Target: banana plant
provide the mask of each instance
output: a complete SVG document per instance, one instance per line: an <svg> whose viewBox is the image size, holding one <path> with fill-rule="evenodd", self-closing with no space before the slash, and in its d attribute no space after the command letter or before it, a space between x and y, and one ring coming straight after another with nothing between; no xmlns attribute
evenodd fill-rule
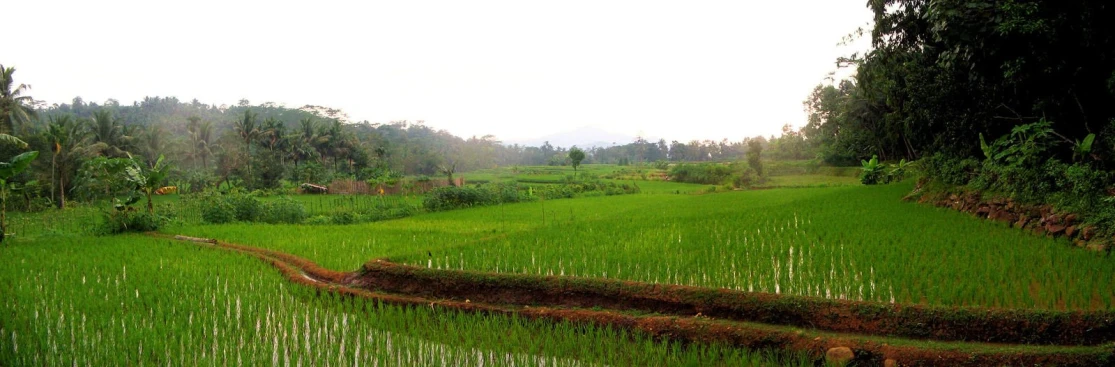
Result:
<svg viewBox="0 0 1115 367"><path fill-rule="evenodd" d="M979 137L981 149L986 159L989 160L993 159L995 155L993 149L991 145L987 143L982 133L980 132Z"/></svg>
<svg viewBox="0 0 1115 367"><path fill-rule="evenodd" d="M893 168L888 174L888 181L893 182L897 182L902 181L905 177L909 164L905 159L901 159L899 163L893 167Z"/></svg>
<svg viewBox="0 0 1115 367"><path fill-rule="evenodd" d="M159 189L169 173L169 166L164 164L164 156L160 155L153 166L149 169L144 168L140 163L133 161L133 164L125 168L125 177L127 181L136 185L136 189L144 194L147 200L147 210L149 214L153 214L153 207L152 196L155 191Z"/></svg>
<svg viewBox="0 0 1115 367"><path fill-rule="evenodd" d="M866 185L872 185L880 183L882 177L884 172L885 165L879 163L877 155L873 155L872 160L861 160L862 167L861 182Z"/></svg>
<svg viewBox="0 0 1115 367"><path fill-rule="evenodd" d="M7 162L0 162L0 242L1 244L6 236L6 205L8 193L8 186L7 181L19 174L28 168L33 160L39 155L38 151L30 151L17 155Z"/></svg>
<svg viewBox="0 0 1115 367"><path fill-rule="evenodd" d="M1086 136L1083 141L1076 141L1074 145L1074 161L1085 158L1091 153L1093 144L1096 137L1097 136L1093 133Z"/></svg>

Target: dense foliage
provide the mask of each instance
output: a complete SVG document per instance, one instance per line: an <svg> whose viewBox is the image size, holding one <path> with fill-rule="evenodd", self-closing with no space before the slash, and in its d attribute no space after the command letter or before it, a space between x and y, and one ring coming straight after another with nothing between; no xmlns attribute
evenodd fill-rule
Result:
<svg viewBox="0 0 1115 367"><path fill-rule="evenodd" d="M1090 133L1110 135L1115 109L1115 23L1115 7L1098 0L1048 1L966 1L876 0L868 2L876 17L870 35L874 48L864 56L841 59L843 65L859 65L855 79L828 86L818 86L805 103L811 119L804 131L808 138L821 146L826 160L839 161L865 159L876 153L882 160L915 159L942 151L968 158L981 155L978 134L993 137L1009 134L1014 127L1044 119L1067 142L1082 140ZM1071 144L1062 144L1046 153L1066 160L1072 156ZM1113 157L1110 144L1105 144L1098 158L1109 163Z"/></svg>
<svg viewBox="0 0 1115 367"><path fill-rule="evenodd" d="M810 120L802 131L825 163L848 165L877 155L881 161L914 160L927 157L924 167L930 179L950 185L969 185L972 189L997 193L1028 202L1045 202L1089 216L1091 221L1115 223L1115 212L1103 205L1113 184L1111 170L1115 168L1115 22L1115 7L1103 0L1047 1L968 1L872 0L868 4L874 14L874 27L870 33L873 48L866 54L839 59L841 65L859 67L854 79L817 87L804 103ZM865 181L879 181L881 172L865 173Z"/></svg>

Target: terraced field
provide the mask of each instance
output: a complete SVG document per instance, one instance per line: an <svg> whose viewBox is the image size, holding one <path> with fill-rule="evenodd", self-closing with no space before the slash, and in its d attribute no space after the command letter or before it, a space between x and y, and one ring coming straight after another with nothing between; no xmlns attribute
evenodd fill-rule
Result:
<svg viewBox="0 0 1115 367"><path fill-rule="evenodd" d="M899 200L912 189L911 183L874 187L812 184L814 178L788 178L815 187L703 193L702 186L661 182L640 194L509 204L426 214L403 219L353 225L177 224L149 236L87 237L59 231L28 232L0 251L12 266L0 269L5 299L0 312L0 359L25 364L210 364L573 365L812 365L833 348L849 347L858 365L880 365L891 359L901 365L1109 365L1115 348L1115 265L1108 257L957 212ZM171 239L178 234L218 240L218 245Z"/></svg>
<svg viewBox="0 0 1115 367"><path fill-rule="evenodd" d="M175 228L172 232L219 239L287 252L310 259L332 269L353 269L370 258L388 258L396 262L423 267L521 274L582 276L850 300L911 304L1062 310L1110 310L1115 299L1115 263L1106 257L1075 249L1060 240L1044 238L948 210L899 201L911 188L909 184L878 187L847 187L763 190L697 195L655 194L561 200L480 208L424 215L400 220L352 226L283 226L242 224Z"/></svg>

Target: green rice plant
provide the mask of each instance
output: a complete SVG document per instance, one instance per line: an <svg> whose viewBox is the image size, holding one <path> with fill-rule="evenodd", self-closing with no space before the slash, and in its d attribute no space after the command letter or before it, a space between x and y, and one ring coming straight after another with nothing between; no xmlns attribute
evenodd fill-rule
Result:
<svg viewBox="0 0 1115 367"><path fill-rule="evenodd" d="M266 264L246 256L178 242L129 235L113 237L48 236L36 240L18 239L13 246L0 247L0 253L11 265L0 270L0 355L5 365L513 365L583 366L590 365L812 365L810 358L749 352L720 345L686 345L652 339L640 333L577 324L531 321L514 317L469 314L422 307L396 307L361 298L344 297L290 284Z"/></svg>
<svg viewBox="0 0 1115 367"><path fill-rule="evenodd" d="M421 215L400 220L343 227L304 228L285 226L229 225L179 228L179 232L279 250L305 257L332 269L352 270L368 259L385 257L402 263L433 268L608 278L875 302L1061 310L1111 310L1115 295L1115 264L1106 257L1072 247L1067 241L1041 237L950 210L899 201L912 187L909 182L893 185L739 191L694 196L661 193L513 204Z"/></svg>

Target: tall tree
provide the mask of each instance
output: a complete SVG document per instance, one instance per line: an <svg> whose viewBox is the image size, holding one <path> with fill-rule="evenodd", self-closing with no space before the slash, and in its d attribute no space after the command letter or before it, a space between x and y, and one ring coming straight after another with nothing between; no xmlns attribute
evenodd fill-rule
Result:
<svg viewBox="0 0 1115 367"><path fill-rule="evenodd" d="M52 200L58 195L55 203L59 209L65 209L67 184L72 182L89 139L85 130L69 115L62 115L57 117L51 116L46 133L46 137L52 148L52 170L51 174Z"/></svg>
<svg viewBox="0 0 1115 367"><path fill-rule="evenodd" d="M35 116L36 112L33 107L33 97L24 94L29 91L30 86L25 84L14 85L13 75L15 71L15 67L5 67L0 63L0 133L16 136L16 126L30 122L31 118Z"/></svg>
<svg viewBox="0 0 1115 367"><path fill-rule="evenodd" d="M574 146L569 150L568 154L568 158L570 159L575 172L575 177L577 174L577 170L581 163L585 158L585 152L578 147Z"/></svg>
<svg viewBox="0 0 1115 367"><path fill-rule="evenodd" d="M299 127L297 132L291 140L290 155L296 168L300 161L304 161L313 158L317 153L316 146L318 138L316 121L312 117L307 117L299 120Z"/></svg>
<svg viewBox="0 0 1115 367"><path fill-rule="evenodd" d="M252 169L251 150L252 142L256 140L261 134L260 126L257 121L257 115L253 113L249 109L244 112L243 117L234 123L234 128L241 139L244 143L245 151L245 160L247 167L247 174L250 178Z"/></svg>
<svg viewBox="0 0 1115 367"><path fill-rule="evenodd" d="M112 112L106 109L101 109L94 112L89 124L89 133L93 144L101 144L100 148L103 154L109 157L113 157L118 158L126 156L126 149L127 142L131 137L127 136L119 118L113 116Z"/></svg>

